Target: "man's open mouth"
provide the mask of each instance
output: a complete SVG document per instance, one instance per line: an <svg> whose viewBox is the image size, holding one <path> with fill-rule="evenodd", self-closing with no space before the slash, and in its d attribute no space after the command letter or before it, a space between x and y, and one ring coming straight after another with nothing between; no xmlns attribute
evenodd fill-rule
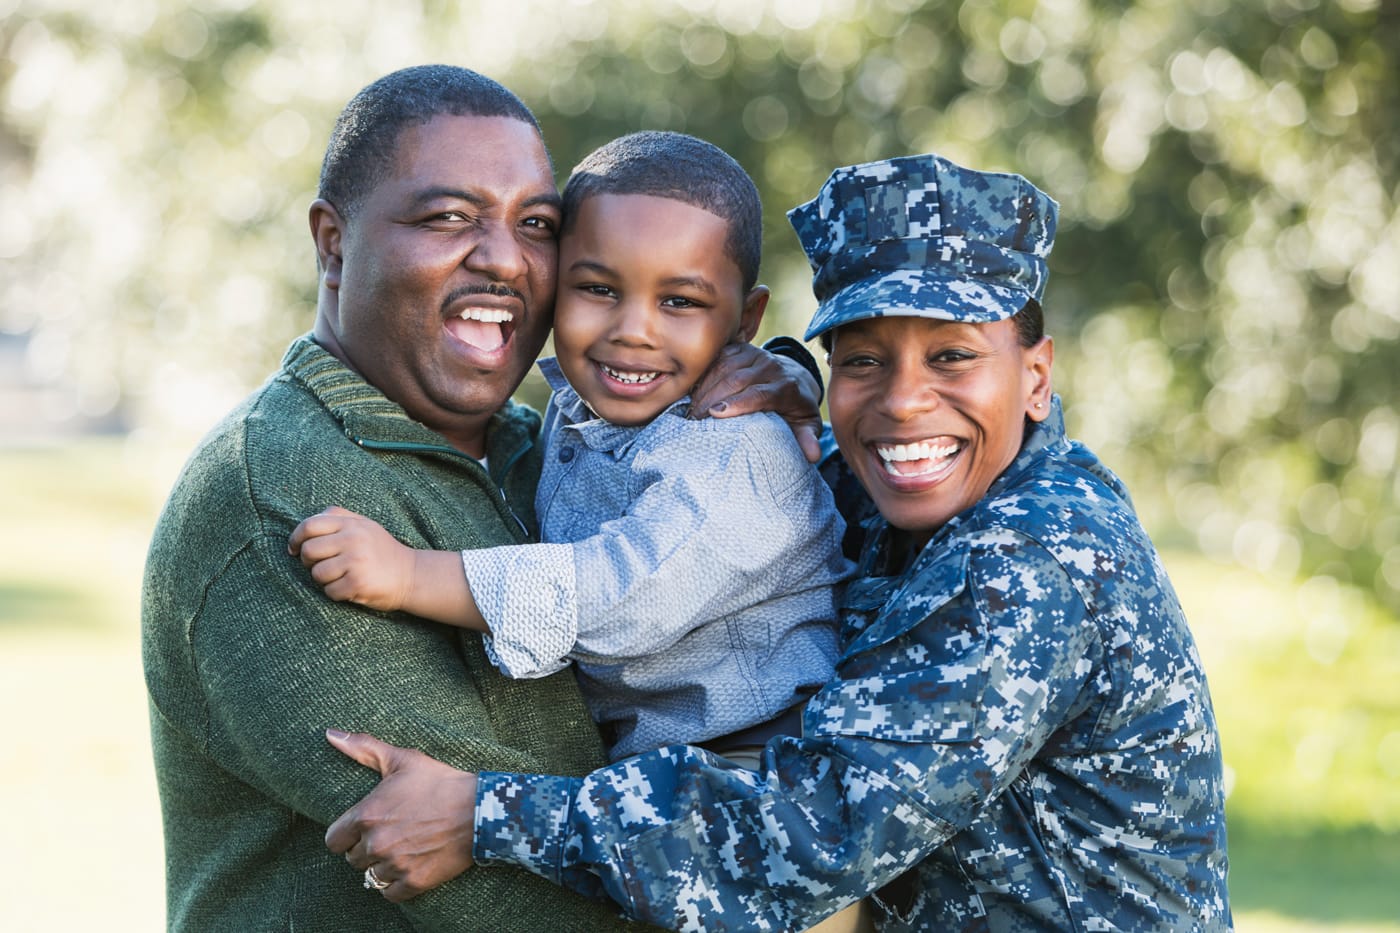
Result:
<svg viewBox="0 0 1400 933"><path fill-rule="evenodd" d="M515 326L513 313L505 309L471 307L448 319L445 325L451 334L459 340L475 348L488 352L498 350L508 342Z"/></svg>

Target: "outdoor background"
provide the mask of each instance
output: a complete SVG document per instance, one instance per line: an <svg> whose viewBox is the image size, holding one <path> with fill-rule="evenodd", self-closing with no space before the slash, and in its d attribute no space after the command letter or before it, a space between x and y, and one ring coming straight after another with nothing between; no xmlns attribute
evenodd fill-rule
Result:
<svg viewBox="0 0 1400 933"><path fill-rule="evenodd" d="M1186 602L1208 668L1228 761L1232 899L1241 931L1400 930L1400 215L1400 5L1387 0L1152 0L1019 2L886 0L489 0L482 2L331 0L0 0L0 665L3 930L158 930L163 924L162 851L138 648L139 580L146 542L163 496L196 438L275 366L286 342L310 326L316 273L306 220L325 140L337 111L359 87L397 66L436 61L464 64L503 80L540 115L560 176L594 145L634 128L679 128L724 146L755 176L767 205L763 278L775 291L764 334L799 333L812 308L806 265L783 216L839 165L922 151L1031 177L1063 206L1046 307L1071 429L1126 478Z"/></svg>

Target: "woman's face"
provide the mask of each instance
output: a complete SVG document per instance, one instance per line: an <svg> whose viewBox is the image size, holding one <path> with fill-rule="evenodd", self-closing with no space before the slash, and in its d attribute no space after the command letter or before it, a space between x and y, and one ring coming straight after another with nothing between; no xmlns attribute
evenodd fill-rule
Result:
<svg viewBox="0 0 1400 933"><path fill-rule="evenodd" d="M1053 346L1048 336L1032 347L1021 347L1013 320L971 324L912 317L882 317L845 324L834 331L830 359L829 413L835 437L845 459L890 525L909 533L919 547L949 519L980 500L994 480L1009 466L1021 447L1026 416L1039 422L1048 414Z"/></svg>

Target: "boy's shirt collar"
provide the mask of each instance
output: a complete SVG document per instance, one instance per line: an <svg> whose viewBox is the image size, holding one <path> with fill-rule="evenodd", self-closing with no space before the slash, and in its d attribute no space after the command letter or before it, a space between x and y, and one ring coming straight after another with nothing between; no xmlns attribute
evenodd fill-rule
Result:
<svg viewBox="0 0 1400 933"><path fill-rule="evenodd" d="M560 417L560 427L571 429L585 446L598 451L610 451L621 457L641 433L652 423L668 414L684 419L689 416L690 398L688 394L670 405L646 424L631 426L616 425L597 416L567 381L555 357L547 357L537 361L540 371L553 393L552 402Z"/></svg>

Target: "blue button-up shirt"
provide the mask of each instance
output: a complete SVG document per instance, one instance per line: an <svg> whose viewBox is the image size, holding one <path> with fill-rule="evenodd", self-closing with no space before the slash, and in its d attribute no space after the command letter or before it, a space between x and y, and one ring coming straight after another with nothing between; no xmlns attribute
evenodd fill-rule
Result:
<svg viewBox="0 0 1400 933"><path fill-rule="evenodd" d="M546 455L536 503L544 543L466 551L462 557L473 595L491 630L488 649L502 670L514 677L541 676L574 660L583 691L617 758L676 742L697 743L770 720L827 682L837 652L835 587L853 568L841 555L842 523L827 485L803 456L787 424L772 414L689 421L687 398L677 402L644 426L623 427L598 419L567 384L553 359L539 364L555 392L545 417Z"/></svg>
<svg viewBox="0 0 1400 933"><path fill-rule="evenodd" d="M772 739L760 774L736 769L698 749L672 746L601 770L583 779L487 773L479 776L475 854L479 863L513 862L580 891L604 891L635 917L683 930L797 930L870 893L880 930L1228 930L1222 761L1206 680L1177 598L1121 484L1088 450L1065 439L1058 399L1045 423L1030 426L1019 456L980 502L945 524L907 569L890 564L886 531L877 518L858 573L844 596L841 658L836 675L805 707L803 736Z"/></svg>

